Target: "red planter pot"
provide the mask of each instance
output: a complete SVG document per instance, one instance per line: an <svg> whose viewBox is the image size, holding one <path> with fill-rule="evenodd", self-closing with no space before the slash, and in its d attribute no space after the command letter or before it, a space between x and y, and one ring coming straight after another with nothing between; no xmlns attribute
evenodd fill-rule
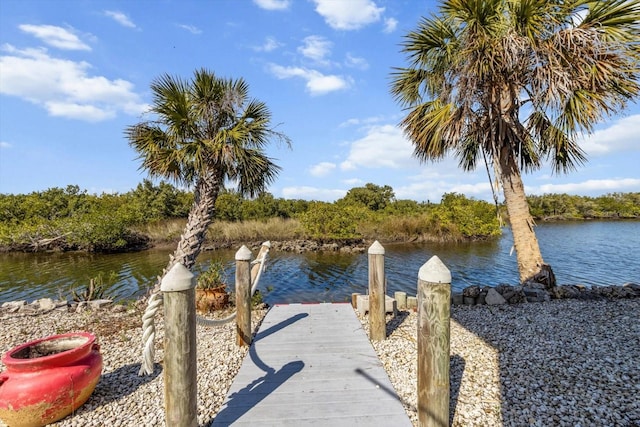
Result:
<svg viewBox="0 0 640 427"><path fill-rule="evenodd" d="M86 332L77 332L51 336L30 342L13 348L3 355L2 360L6 367L6 371L0 373L0 419L11 427L40 427L66 417L83 404L91 395L100 378L102 370L102 357L94 335Z"/></svg>

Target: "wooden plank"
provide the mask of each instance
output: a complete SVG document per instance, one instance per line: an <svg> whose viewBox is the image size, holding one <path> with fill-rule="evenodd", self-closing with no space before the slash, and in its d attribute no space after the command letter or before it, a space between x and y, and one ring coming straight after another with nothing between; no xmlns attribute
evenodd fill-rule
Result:
<svg viewBox="0 0 640 427"><path fill-rule="evenodd" d="M302 425L338 427L343 426L408 426L412 425L379 360L351 306L347 304L304 304L276 305L269 310L231 387L225 402L214 421L213 426L246 425L275 426L297 426Z"/></svg>

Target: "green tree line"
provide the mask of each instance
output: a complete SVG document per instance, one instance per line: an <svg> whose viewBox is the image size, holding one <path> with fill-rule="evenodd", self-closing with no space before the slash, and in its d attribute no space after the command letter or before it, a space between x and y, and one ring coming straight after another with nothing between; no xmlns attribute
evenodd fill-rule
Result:
<svg viewBox="0 0 640 427"><path fill-rule="evenodd" d="M640 217L640 191L630 193L613 193L595 197L579 196L564 194L546 194L539 196L527 196L531 214L537 219L549 220L560 219L601 219L634 218Z"/></svg>
<svg viewBox="0 0 640 427"><path fill-rule="evenodd" d="M362 187L353 188L342 198L332 203L294 199L275 198L271 193L264 192L253 198L246 198L235 192L225 191L220 194L215 203L215 221L223 223L240 223L246 221L266 221L273 218L292 220L305 237L317 239L348 239L380 236L386 240L406 241L421 238L444 240L482 239L500 235L500 226L494 205L453 193L445 194L439 204L396 199L393 188L369 183ZM145 179L132 191L121 194L91 194L74 185L21 195L0 194L0 244L6 249L36 250L56 242L55 246L64 250L84 250L101 252L130 250L148 245L149 237L138 231L140 226L186 218L193 201L193 194L163 181L157 184ZM591 197L550 194L528 197L532 215L538 219L635 218L640 217L640 193L614 193L598 197Z"/></svg>

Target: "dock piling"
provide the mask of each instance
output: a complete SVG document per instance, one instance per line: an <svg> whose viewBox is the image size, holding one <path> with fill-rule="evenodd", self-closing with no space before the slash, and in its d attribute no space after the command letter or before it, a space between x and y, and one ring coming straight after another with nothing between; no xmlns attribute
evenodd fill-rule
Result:
<svg viewBox="0 0 640 427"><path fill-rule="evenodd" d="M174 265L162 280L161 285L164 301L165 334L164 339L165 354L164 359L164 381L165 413L167 425L182 427L197 427L197 354L196 335L195 290L196 283L195 276L182 264L178 263Z"/></svg>
<svg viewBox="0 0 640 427"><path fill-rule="evenodd" d="M385 284L384 255L385 251L382 245L376 240L368 250L369 304L370 339L373 341L381 341L386 339L385 296Z"/></svg>
<svg viewBox="0 0 640 427"><path fill-rule="evenodd" d="M418 276L418 292L417 373L418 418L420 427L441 427L449 425L450 378L450 311L451 273L437 256L434 256L420 268Z"/></svg>
<svg viewBox="0 0 640 427"><path fill-rule="evenodd" d="M235 254L236 266L235 278L236 296L236 305L237 313L236 317L237 343L238 346L250 346L252 337L251 330L251 279L250 264L252 253L244 244Z"/></svg>

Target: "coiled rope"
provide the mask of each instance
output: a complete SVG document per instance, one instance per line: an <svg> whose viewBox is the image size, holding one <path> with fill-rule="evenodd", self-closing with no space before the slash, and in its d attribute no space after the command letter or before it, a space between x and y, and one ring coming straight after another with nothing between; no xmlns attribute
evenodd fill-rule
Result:
<svg viewBox="0 0 640 427"><path fill-rule="evenodd" d="M155 352L155 326L154 319L157 312L162 304L162 293L158 291L158 292L152 294L147 303L147 307L142 318L143 322L143 334L142 338L143 344L143 358L138 375L140 376L153 374L153 364Z"/></svg>
<svg viewBox="0 0 640 427"><path fill-rule="evenodd" d="M143 356L141 366L138 375L140 376L153 374L155 352L155 324L154 319L163 302L162 296L162 292L159 291L151 295L147 303L147 307L142 318L143 322L143 334L142 338L143 344ZM263 243L256 259L251 262L252 267L251 272L251 293L252 297L257 287L262 273L266 268L266 262L269 250L271 245L269 241ZM196 315L196 323L201 326L210 327L220 326L232 321L236 318L237 311L235 311L223 319L209 319Z"/></svg>

